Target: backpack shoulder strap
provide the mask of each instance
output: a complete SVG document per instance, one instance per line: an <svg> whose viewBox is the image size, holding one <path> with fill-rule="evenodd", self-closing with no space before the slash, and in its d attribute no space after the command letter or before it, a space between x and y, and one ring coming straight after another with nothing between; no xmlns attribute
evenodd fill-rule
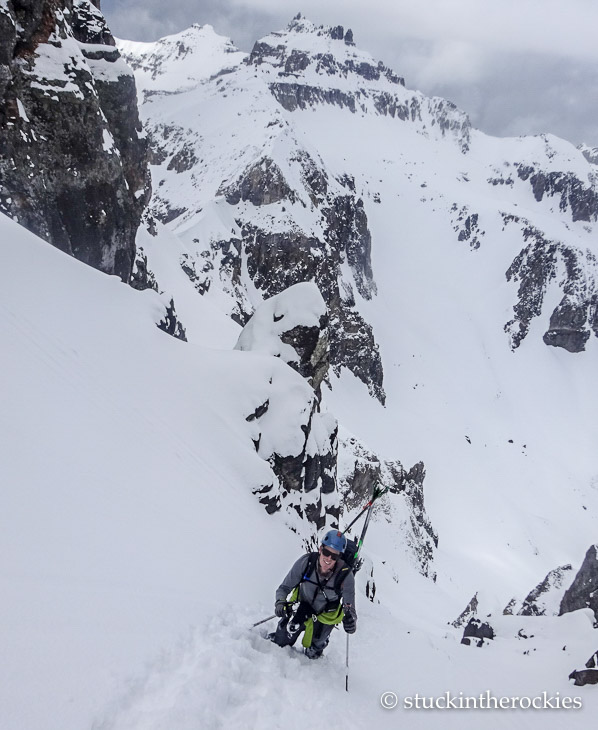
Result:
<svg viewBox="0 0 598 730"><path fill-rule="evenodd" d="M337 575L334 582L334 589L339 593L341 588L345 580L351 572L351 567L345 564L340 570Z"/></svg>
<svg viewBox="0 0 598 730"><path fill-rule="evenodd" d="M304 569L302 578L300 582L304 582L308 580L310 575L313 571L315 569L318 557L318 552L313 552L308 554L308 558L305 569Z"/></svg>

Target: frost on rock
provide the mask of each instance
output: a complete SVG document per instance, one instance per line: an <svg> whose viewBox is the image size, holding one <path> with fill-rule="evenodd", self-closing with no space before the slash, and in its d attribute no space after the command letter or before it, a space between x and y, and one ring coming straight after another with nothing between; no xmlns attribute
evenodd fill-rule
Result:
<svg viewBox="0 0 598 730"><path fill-rule="evenodd" d="M292 529L303 533L305 524L312 525L312 536L326 525L337 526L339 514L338 496L336 490L337 422L329 413L320 413L318 398L306 382L303 388L280 389L280 384L275 381L272 385L272 394L245 418L253 427L252 439L257 453L269 463L277 480L253 491L269 514L282 510L286 515Z"/></svg>
<svg viewBox="0 0 598 730"><path fill-rule="evenodd" d="M478 597L478 593L476 592L460 615L455 620L451 622L451 625L457 628L469 623L469 621L477 616L479 602Z"/></svg>

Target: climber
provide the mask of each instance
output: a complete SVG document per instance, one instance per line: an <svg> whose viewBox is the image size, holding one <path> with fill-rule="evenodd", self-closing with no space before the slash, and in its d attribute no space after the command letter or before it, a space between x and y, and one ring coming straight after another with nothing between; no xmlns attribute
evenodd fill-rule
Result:
<svg viewBox="0 0 598 730"><path fill-rule="evenodd" d="M297 560L276 591L275 614L281 619L275 632L269 635L270 639L280 646L293 645L302 631L304 635L302 642L306 656L312 659L319 657L328 643L330 634L335 625L342 621L345 632L352 634L356 631L355 587L353 571L343 558L347 543L346 537L338 530L331 530L324 536L319 551L307 554Z"/></svg>

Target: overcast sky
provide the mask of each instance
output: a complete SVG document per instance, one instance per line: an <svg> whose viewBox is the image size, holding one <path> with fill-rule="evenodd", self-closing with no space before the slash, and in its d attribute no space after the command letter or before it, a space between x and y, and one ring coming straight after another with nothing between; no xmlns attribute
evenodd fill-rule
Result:
<svg viewBox="0 0 598 730"><path fill-rule="evenodd" d="M115 36L147 42L184 29L194 23L211 24L219 34L230 37L238 48L249 51L255 40L283 27L299 12L317 24L338 25L352 28L357 46L381 60L405 78L407 87L450 99L470 115L474 126L494 135L518 135L551 132L574 142L598 146L598 2L594 0L181 0L179 0L102 0L101 7Z"/></svg>

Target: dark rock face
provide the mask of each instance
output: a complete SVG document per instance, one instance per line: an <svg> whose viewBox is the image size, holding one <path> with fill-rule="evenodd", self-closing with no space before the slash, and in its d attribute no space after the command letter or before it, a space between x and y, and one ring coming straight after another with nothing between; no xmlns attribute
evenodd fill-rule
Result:
<svg viewBox="0 0 598 730"><path fill-rule="evenodd" d="M559 615L584 608L589 608L593 611L598 625L598 545L592 545L587 552L581 567L573 581L563 597L560 607Z"/></svg>
<svg viewBox="0 0 598 730"><path fill-rule="evenodd" d="M180 264L182 269L193 284L199 294L203 295L209 290L211 283L210 273L214 268L212 263L209 259L209 252L203 252L207 255L203 257L203 263L198 273L196 261L187 254L182 254Z"/></svg>
<svg viewBox="0 0 598 730"><path fill-rule="evenodd" d="M148 268L148 263L147 258L142 247L136 249L136 256L133 270L130 281L130 285L135 289L140 291L148 289L152 289L158 292L158 287L155 276L152 271Z"/></svg>
<svg viewBox="0 0 598 730"><path fill-rule="evenodd" d="M54 245L94 267L130 281L135 255L135 236L143 208L149 196L146 142L141 138L134 79L119 54L101 13L89 0L9 0L0 10L0 210Z"/></svg>
<svg viewBox="0 0 598 730"><path fill-rule="evenodd" d="M288 185L280 169L271 159L264 157L253 165L234 183L227 187L219 189L217 195L223 195L229 204L235 205L241 201L248 201L257 206L269 204L284 200L295 202L295 194Z"/></svg>
<svg viewBox="0 0 598 730"><path fill-rule="evenodd" d="M171 298L170 303L166 309L164 317L157 324L158 328L177 339L187 341L185 329L182 324L178 319L175 308L174 302Z"/></svg>
<svg viewBox="0 0 598 730"><path fill-rule="evenodd" d="M433 568L434 553L438 545L438 537L425 511L423 488L425 473L424 465L420 462L407 471L403 467L399 461L383 461L354 437L350 437L341 441L342 452L338 478L339 487L346 509L354 509L365 504L371 497L373 485L377 483L384 487L388 487L391 494L392 505L397 506L402 518L399 525L414 562L421 574L435 580L436 574ZM385 511L380 504L376 509Z"/></svg>
<svg viewBox="0 0 598 730"><path fill-rule="evenodd" d="M598 277L598 261L592 251L577 249L545 238L542 232L518 218L515 222L522 224L524 240L531 241L516 257L506 273L507 280L519 282L518 303L513 307L515 317L505 325L505 331L510 335L512 349L516 349L527 335L533 318L539 316L542 312L545 294L550 284L558 284L563 293L563 298L551 315L549 327L543 338L547 345L562 347L571 353L582 352L592 332L598 337L598 315L595 288ZM505 216L505 224L514 220Z"/></svg>
<svg viewBox="0 0 598 730"><path fill-rule="evenodd" d="M535 198L539 203L545 196L552 197L559 197L559 208L561 212L570 211L573 222L578 221L598 221L598 192L592 187L585 185L571 173L558 172L554 171L547 173L528 166L519 165L517 170L519 178L523 180L529 180Z"/></svg>
<svg viewBox="0 0 598 730"><path fill-rule="evenodd" d="M289 26L286 33L278 34L282 41L275 46L265 41L256 42L247 60L247 64L259 66L266 63L278 70L278 79L269 83L270 90L278 102L288 111L310 108L322 104L335 105L353 112L375 113L405 121L425 121L432 128L436 127L443 136L450 134L454 136L462 151L467 152L470 146L471 124L467 115L460 111L452 102L437 98L427 99L416 93L407 101L390 91L364 86L354 93L331 87L331 80L357 77L360 81L372 84L382 81L393 86L405 86L405 81L380 61L375 65L367 61L357 61L340 51L306 53L293 48L295 34L304 34L327 37L347 45L354 45L352 30L345 32L342 26L332 27L316 27L300 18L295 18ZM302 82L302 72L308 67L312 68L327 81L323 87Z"/></svg>
<svg viewBox="0 0 598 730"><path fill-rule="evenodd" d="M339 511L338 500L334 498L336 489L337 429L336 419L320 412L319 400L315 393L308 404L307 419L301 426L304 437L302 446L297 454L264 454L262 447L262 417L269 412L270 405L268 401L247 417L247 422L255 422L256 434L254 440L256 451L268 461L278 480L276 484L267 485L254 492L269 514L282 510L295 514L313 524L316 530L320 530L327 524L338 526Z"/></svg>
<svg viewBox="0 0 598 730"><path fill-rule="evenodd" d="M574 685L579 686L584 686L588 684L598 684L598 651L596 651L585 664L586 669L582 670L575 670L570 674L568 678L574 680Z"/></svg>
<svg viewBox="0 0 598 730"><path fill-rule="evenodd" d="M583 352L590 335L590 330L585 328L588 317L587 308L570 301L565 298L552 313L548 330L543 337L545 344L557 347L561 347L572 353Z"/></svg>
<svg viewBox="0 0 598 730"><path fill-rule="evenodd" d="M333 88L326 88L295 82L279 81L270 83L269 87L271 92L281 106L291 113L299 109L303 110L324 104L346 108L355 114L358 110L367 113L371 111L370 104L378 114L391 117L406 122L422 122L427 116L431 127L437 126L443 137L450 133L455 137L463 153L469 151L471 140L471 123L467 115L460 111L450 102L442 100L426 99L415 94L410 101L405 101L388 92L360 90L355 92L347 92Z"/></svg>
<svg viewBox="0 0 598 730"><path fill-rule="evenodd" d="M567 581L571 581L573 567L569 564L551 570L547 575L528 595L523 602L522 606L516 614L520 616L534 616L557 615L558 611L554 611L547 609L546 601L550 598L550 593L562 592Z"/></svg>
<svg viewBox="0 0 598 730"><path fill-rule="evenodd" d="M384 404L383 371L379 350L371 327L356 310L354 295L350 284L342 280L341 265L347 262L359 295L369 300L376 292L371 263L371 238L363 202L348 181L342 193L333 194L328 176L305 151L298 151L290 162L299 168L298 172L310 201L320 216L324 233L322 239L307 235L295 226L283 231L270 232L243 221L241 210L237 222L241 230L241 238L219 243L217 247L228 254L213 262L223 280L230 277L232 293L239 303L238 321L245 325L249 310L246 296L241 290L241 251L246 259L247 272L255 287L269 298L300 282L313 281L321 292L328 308L330 320L330 362L336 374L345 366L366 385L370 393ZM281 201L297 202L301 193L290 189L280 169L273 161L264 158L248 169L233 185L222 186L221 192L232 206L245 200L259 206Z"/></svg>
<svg viewBox="0 0 598 730"><path fill-rule="evenodd" d="M469 624L470 620L476 617L479 603L478 599L478 595L476 592L466 607L459 616L459 617L452 622L451 625L458 628L466 624Z"/></svg>
<svg viewBox="0 0 598 730"><path fill-rule="evenodd" d="M479 213L470 213L466 205L458 209L457 203L452 205L451 212L453 215L453 228L458 234L458 241L464 241L468 242L471 249L476 250L480 247L481 241L486 232L479 229Z"/></svg>
<svg viewBox="0 0 598 730"><path fill-rule="evenodd" d="M336 89L323 89L318 86L313 86L294 83L287 83L273 82L270 86L270 90L275 98L282 107L290 112L300 109L305 109L320 104L336 105L342 108L347 108L352 112L356 112L359 95L349 93Z"/></svg>
<svg viewBox="0 0 598 730"><path fill-rule="evenodd" d="M487 640L491 640L495 638L495 634L493 628L486 622L482 622L478 619L472 617L465 628L461 644L468 645L474 645L481 648Z"/></svg>
<svg viewBox="0 0 598 730"><path fill-rule="evenodd" d="M379 80L382 76L395 85L404 85L404 80L396 75L393 71L380 62L375 66L366 62L356 63L351 58L341 61L331 53L315 53L311 55L292 48L292 34L307 32L326 37L342 42L346 45L354 45L353 33L350 28L345 32L343 26L329 27L321 26L316 28L296 17L290 24L287 29L290 41L288 45L283 44L272 46L264 42L256 42L247 61L251 65L259 65L266 62L282 70L287 74L293 74L304 70L312 62L318 71L325 74L346 77L351 74L356 74L367 80Z"/></svg>
<svg viewBox="0 0 598 730"><path fill-rule="evenodd" d="M321 319L318 327L308 327L299 325L281 335L281 341L294 349L298 356L297 370L312 386L318 394L322 382L327 375L329 366L328 316L324 315Z"/></svg>

